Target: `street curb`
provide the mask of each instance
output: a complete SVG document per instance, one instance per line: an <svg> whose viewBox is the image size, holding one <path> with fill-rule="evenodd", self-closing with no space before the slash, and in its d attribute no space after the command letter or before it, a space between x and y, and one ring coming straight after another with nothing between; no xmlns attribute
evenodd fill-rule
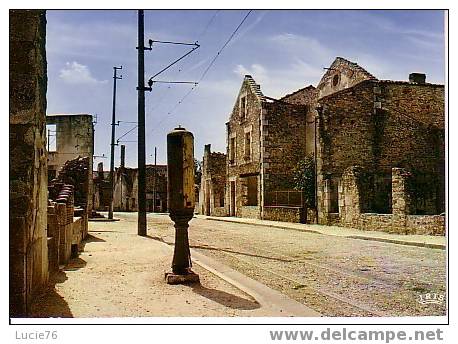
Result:
<svg viewBox="0 0 458 344"><path fill-rule="evenodd" d="M314 310L263 284L221 263L216 260L194 250L190 248L192 261L211 273L251 296L265 309L271 312L273 316L296 317L321 317L322 315ZM155 239L170 250L173 250L173 245L166 243L166 242Z"/></svg>
<svg viewBox="0 0 458 344"><path fill-rule="evenodd" d="M269 309L272 313L278 313L278 310L286 316L303 317L321 317L322 315L314 310L263 284L242 274L239 272L219 262L192 249L191 254L192 259L195 263L231 284L239 289L252 296L255 300L259 302L262 308Z"/></svg>
<svg viewBox="0 0 458 344"><path fill-rule="evenodd" d="M395 239L375 237L360 235L337 235L329 233L324 233L320 231L309 229L292 228L285 225L267 224L256 223L252 222L244 222L235 220L215 218L211 217L205 217L197 217L199 218L207 220L225 222L243 224L258 226L268 227L291 230L303 232L306 232L324 235L340 237L345 238L357 239L382 242L402 245L445 250L447 245L443 244L439 244L422 242L414 241L407 241Z"/></svg>

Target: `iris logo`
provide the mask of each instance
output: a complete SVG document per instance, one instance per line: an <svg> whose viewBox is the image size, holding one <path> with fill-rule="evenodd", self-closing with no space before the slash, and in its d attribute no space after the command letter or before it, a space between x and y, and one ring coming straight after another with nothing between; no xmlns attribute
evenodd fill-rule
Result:
<svg viewBox="0 0 458 344"><path fill-rule="evenodd" d="M427 294L423 294L419 295L419 297L417 301L421 304L442 304L444 301L444 296L443 294L431 293L425 293Z"/></svg>

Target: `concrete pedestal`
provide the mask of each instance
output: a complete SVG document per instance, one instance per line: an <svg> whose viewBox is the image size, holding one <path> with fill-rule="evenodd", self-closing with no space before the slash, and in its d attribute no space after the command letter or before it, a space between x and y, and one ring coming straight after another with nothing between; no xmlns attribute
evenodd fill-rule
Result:
<svg viewBox="0 0 458 344"><path fill-rule="evenodd" d="M191 270L189 270L187 274L176 274L172 272L165 273L165 280L167 284L175 285L176 284L183 284L200 283L199 275L195 273Z"/></svg>

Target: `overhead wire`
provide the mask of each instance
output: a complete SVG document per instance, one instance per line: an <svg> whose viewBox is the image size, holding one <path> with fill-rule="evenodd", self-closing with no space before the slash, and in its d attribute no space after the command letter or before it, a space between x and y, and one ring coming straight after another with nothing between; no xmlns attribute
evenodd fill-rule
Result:
<svg viewBox="0 0 458 344"><path fill-rule="evenodd" d="M230 42L243 24L246 20L253 10L249 10L242 20L231 34L229 37L218 51L200 77L198 83L199 83L203 80L222 52ZM178 106L181 105L184 100L196 89L199 84L195 84L167 113L168 117L164 117L149 133L149 134L155 131L154 130L159 128L160 124L162 124L165 120L169 119Z"/></svg>

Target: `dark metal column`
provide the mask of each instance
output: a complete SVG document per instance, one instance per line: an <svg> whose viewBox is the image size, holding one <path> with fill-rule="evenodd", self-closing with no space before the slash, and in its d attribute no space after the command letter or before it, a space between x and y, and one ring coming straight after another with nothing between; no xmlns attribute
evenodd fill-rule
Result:
<svg viewBox="0 0 458 344"><path fill-rule="evenodd" d="M137 86L138 94L138 235L142 236L146 236L147 232L146 219L146 164L145 137L145 96L144 73L144 11L139 9L138 14L138 88Z"/></svg>

